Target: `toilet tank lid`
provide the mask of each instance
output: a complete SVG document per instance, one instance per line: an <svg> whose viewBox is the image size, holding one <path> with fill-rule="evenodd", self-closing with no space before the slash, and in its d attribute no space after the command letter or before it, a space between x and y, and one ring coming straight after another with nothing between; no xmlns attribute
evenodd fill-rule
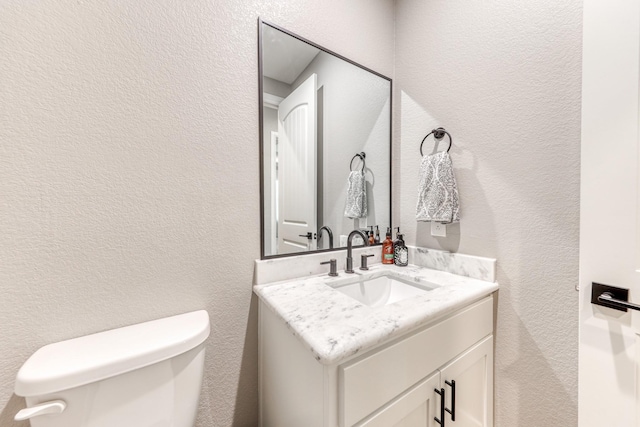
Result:
<svg viewBox="0 0 640 427"><path fill-rule="evenodd" d="M102 332L47 345L39 349L26 361L17 374L15 385L15 394L26 397L52 393L91 383L147 366L173 357L192 349L205 341L210 331L208 312L201 310Z"/></svg>

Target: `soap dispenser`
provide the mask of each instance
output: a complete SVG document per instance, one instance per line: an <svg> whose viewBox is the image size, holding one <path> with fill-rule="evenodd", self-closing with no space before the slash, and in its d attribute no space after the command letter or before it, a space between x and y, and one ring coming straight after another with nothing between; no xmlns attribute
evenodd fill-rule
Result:
<svg viewBox="0 0 640 427"><path fill-rule="evenodd" d="M373 230L373 226L369 226L370 230L368 233L368 237L369 245L374 245L375 243L374 233Z"/></svg>
<svg viewBox="0 0 640 427"><path fill-rule="evenodd" d="M394 246L394 263L395 265L403 267L408 265L408 250L403 239L403 235L399 233L400 229L397 226L397 239L394 243L393 248Z"/></svg>
<svg viewBox="0 0 640 427"><path fill-rule="evenodd" d="M394 255L395 257L395 253L396 247L400 241L400 227L396 227L394 228L396 231L396 240L394 240Z"/></svg>
<svg viewBox="0 0 640 427"><path fill-rule="evenodd" d="M387 229L386 238L382 246L382 264L394 264L394 245L391 239L391 229L389 226Z"/></svg>
<svg viewBox="0 0 640 427"><path fill-rule="evenodd" d="M376 244L380 243L380 236L379 229L378 225L376 225L376 229L374 241L375 241L375 245Z"/></svg>

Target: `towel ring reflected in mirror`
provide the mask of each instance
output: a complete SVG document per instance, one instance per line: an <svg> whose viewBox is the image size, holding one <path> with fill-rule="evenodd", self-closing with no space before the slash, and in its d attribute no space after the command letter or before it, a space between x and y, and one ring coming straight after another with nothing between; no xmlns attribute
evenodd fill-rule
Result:
<svg viewBox="0 0 640 427"><path fill-rule="evenodd" d="M359 152L361 153L356 153L351 160L350 165L350 171L353 171L353 162L356 158L360 158L362 162L362 167L361 171L364 171L365 167L365 159L366 155L365 152Z"/></svg>
<svg viewBox="0 0 640 427"><path fill-rule="evenodd" d="M445 134L449 137L449 146L447 150L446 151L447 153L451 149L452 143L452 137L444 128L440 127L438 128L433 130L423 138L423 139L420 146L420 152L421 156L424 156L422 148L423 148L423 144L426 139L431 135L433 134L434 135L434 139L438 142L443 138L444 138Z"/></svg>

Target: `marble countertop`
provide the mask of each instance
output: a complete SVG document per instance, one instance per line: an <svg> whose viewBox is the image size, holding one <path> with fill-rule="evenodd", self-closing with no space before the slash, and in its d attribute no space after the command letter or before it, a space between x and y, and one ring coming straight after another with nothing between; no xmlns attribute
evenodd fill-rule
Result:
<svg viewBox="0 0 640 427"><path fill-rule="evenodd" d="M265 305L271 309L303 343L320 363L329 365L339 363L352 356L363 352L455 311L492 293L498 289L498 284L413 265L404 268L392 265L374 264L365 275L373 277L382 275L388 271L414 282L426 282L437 285L429 292L374 309L357 301L330 287L352 276L340 271L338 278L331 278L324 274L254 286L254 291Z"/></svg>

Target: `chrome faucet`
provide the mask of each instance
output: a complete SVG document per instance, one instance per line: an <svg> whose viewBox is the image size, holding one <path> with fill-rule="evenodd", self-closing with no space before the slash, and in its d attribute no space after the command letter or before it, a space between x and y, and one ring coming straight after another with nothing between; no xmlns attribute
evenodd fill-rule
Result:
<svg viewBox="0 0 640 427"><path fill-rule="evenodd" d="M353 269L352 248L352 241L355 236L358 235L361 237L364 243L364 246L369 246L369 242L366 236L359 230L353 230L349 235L347 241L347 251L346 268L345 273L354 273Z"/></svg>
<svg viewBox="0 0 640 427"><path fill-rule="evenodd" d="M329 238L329 249L333 249L333 234L331 229L327 226L322 226L318 231L318 240L320 240L322 236L322 232L324 229L327 233Z"/></svg>

